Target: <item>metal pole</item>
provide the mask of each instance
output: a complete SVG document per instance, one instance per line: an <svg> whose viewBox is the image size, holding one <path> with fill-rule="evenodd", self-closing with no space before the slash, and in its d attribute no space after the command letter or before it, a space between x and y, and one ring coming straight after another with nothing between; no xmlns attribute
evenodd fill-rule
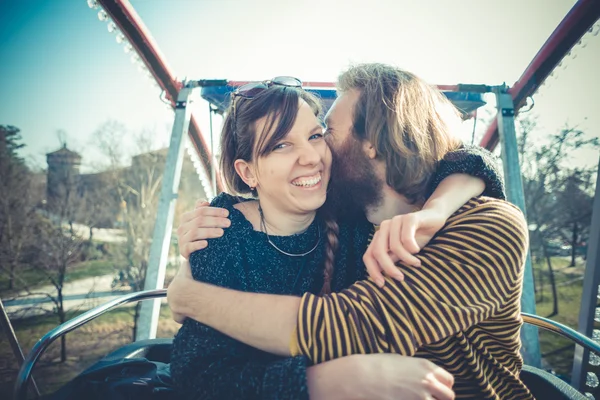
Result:
<svg viewBox="0 0 600 400"><path fill-rule="evenodd" d="M175 109L175 117L168 154L166 161L157 213L144 286L144 290L162 289L164 285L165 273L174 217L176 199L179 185L183 160L184 138L188 131L191 117L191 108L187 106L196 87L192 85L186 85L179 92ZM158 322L161 301L159 299L142 303L139 317L137 322L136 341L155 338Z"/></svg>
<svg viewBox="0 0 600 400"><path fill-rule="evenodd" d="M24 362L24 356L21 348L18 342L18 339L3 304L2 300L0 298L0 325L5 333L12 349L14 355L18 363L20 369ZM31 381L33 386L36 397L40 397L39 389L32 376Z"/></svg>
<svg viewBox="0 0 600 400"><path fill-rule="evenodd" d="M215 196L217 195L217 183L216 172L217 166L215 153L214 148L214 144L213 121L213 115L214 111L209 103L209 108L210 130L210 146L211 158L210 162L211 166L211 177L212 189ZM211 200L213 199L208 199Z"/></svg>
<svg viewBox="0 0 600 400"><path fill-rule="evenodd" d="M594 325L595 312L598 300L600 279L600 172L597 176L590 232L588 243L587 255L581 306L579 314L578 331L588 337L592 337ZM589 357L589 351L577 345L575 349L571 384L578 390L583 391L586 377L586 373Z"/></svg>
<svg viewBox="0 0 600 400"><path fill-rule="evenodd" d="M502 146L501 153L507 190L508 200L520 208L526 217L525 201L522 182L519 158L514 119L515 114L513 100L505 85L494 87L494 92L496 96L498 113L497 114L498 129ZM526 364L539 368L541 367L541 362L538 327L529 325L524 325L521 332L522 354ZM528 249L525 266L521 302L521 308L522 312L536 315L535 295L531 257Z"/></svg>

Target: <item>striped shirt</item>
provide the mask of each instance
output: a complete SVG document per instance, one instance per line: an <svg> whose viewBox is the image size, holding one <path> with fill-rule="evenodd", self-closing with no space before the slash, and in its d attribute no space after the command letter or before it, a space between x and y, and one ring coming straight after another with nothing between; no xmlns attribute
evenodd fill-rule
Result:
<svg viewBox="0 0 600 400"><path fill-rule="evenodd" d="M519 334L521 325L520 302L523 271L528 245L528 234L526 222L521 211L510 203L481 196L470 201L449 219L444 227L417 256L421 261L421 267L399 266L406 278L402 283L388 278L384 287L380 288L369 280L360 281L341 292L320 296L305 294L302 298L297 328L291 344L292 354L304 354L315 364L351 354L380 353L395 353L428 359L454 375L456 398L499 399L533 399L532 395L519 379L522 363Z"/></svg>

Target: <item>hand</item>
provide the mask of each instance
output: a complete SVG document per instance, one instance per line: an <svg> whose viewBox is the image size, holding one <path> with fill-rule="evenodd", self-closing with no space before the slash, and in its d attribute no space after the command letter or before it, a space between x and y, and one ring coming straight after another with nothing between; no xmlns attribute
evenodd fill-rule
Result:
<svg viewBox="0 0 600 400"><path fill-rule="evenodd" d="M440 367L424 359L402 356L394 354L372 354L368 355L355 355L341 358L311 367L307 371L310 399L352 399L387 400L392 399L415 400L453 400L455 396L452 387L454 383L454 379L452 375Z"/></svg>
<svg viewBox="0 0 600 400"><path fill-rule="evenodd" d="M420 260L413 255L420 251L446 223L447 214L432 208L419 211L412 213L396 216L390 220L383 221L380 226L363 257L367 271L372 280L381 287L386 282L382 273L399 281L404 280L404 275L395 264L400 261L407 265L416 267L420 266Z"/></svg>
<svg viewBox="0 0 600 400"><path fill-rule="evenodd" d="M176 275L167 288L167 296L168 304L172 314L172 317L177 323L182 324L187 316L183 312L182 306L185 305L184 296L182 296L183 292L187 287L188 282L193 279L190 265L188 261L184 261L181 265Z"/></svg>
<svg viewBox="0 0 600 400"><path fill-rule="evenodd" d="M190 254L196 251L207 247L208 243L206 239L217 238L223 235L223 228L229 227L231 223L228 218L229 212L225 209L213 207L209 207L209 203L205 201L197 201L194 210L182 214L181 218L181 222L177 230L180 252L185 259L189 259Z"/></svg>
<svg viewBox="0 0 600 400"><path fill-rule="evenodd" d="M454 379L452 375L440 367L427 360L393 354L375 354L373 355L363 355L362 366L363 376L368 379L365 388L367 392L363 398L370 399L394 399L413 400L422 399L453 400L455 396L452 387L454 383Z"/></svg>

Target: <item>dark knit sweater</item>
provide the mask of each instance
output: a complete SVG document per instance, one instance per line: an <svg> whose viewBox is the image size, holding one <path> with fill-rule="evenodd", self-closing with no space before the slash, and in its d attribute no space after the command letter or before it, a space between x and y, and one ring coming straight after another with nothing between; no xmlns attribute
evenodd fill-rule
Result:
<svg viewBox="0 0 600 400"><path fill-rule="evenodd" d="M174 339L171 367L171 373L176 386L182 396L187 399L308 399L306 376L307 361L304 356L284 358L260 351L235 340L203 324L187 319ZM194 279L221 286L244 291L294 295L319 292L323 283L323 263L326 242L322 223L317 217L305 233L286 237L271 236L271 240L282 250L292 253L306 252L314 246L320 229L322 239L316 250L305 257L289 257L274 249L268 242L264 233L254 231L249 221L233 206L239 199L227 194L222 194L213 200L212 206L227 208L230 213L231 225L221 238L210 240L208 248L191 254L190 262ZM362 216L353 221L340 221L339 249L336 255L335 271L332 283L332 292L340 291L366 275L361 256L366 249L373 226ZM499 198L504 198L503 187L494 158L488 152L469 147L450 154L441 163L437 173L432 179L431 193L444 178L454 173L466 173L482 178L486 183L486 195Z"/></svg>
<svg viewBox="0 0 600 400"><path fill-rule="evenodd" d="M301 295L306 292L319 293L323 283L322 268L326 243L323 224L316 218L305 233L285 237L269 235L272 241L282 250L292 253L300 253L310 250L314 245L321 230L321 242L315 251L303 257L289 257L279 252L269 244L264 233L255 231L239 210L232 206L239 200L228 194L223 193L213 200L212 206L227 208L230 213L231 225L220 239L211 240L208 247L191 255L190 262L194 279L238 290L264 293ZM177 387L187 399L289 399L308 398L306 383L306 361L305 357L281 358L245 345L207 326L187 318L174 340L171 367L172 376ZM363 277L364 269L362 258L372 226L365 219L352 225L345 223L340 226L339 240L340 246L336 261L332 290L341 290Z"/></svg>

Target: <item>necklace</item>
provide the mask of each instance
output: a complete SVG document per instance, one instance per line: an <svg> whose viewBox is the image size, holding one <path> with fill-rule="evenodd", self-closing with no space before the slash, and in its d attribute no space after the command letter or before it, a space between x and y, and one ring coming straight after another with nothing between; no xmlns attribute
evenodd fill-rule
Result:
<svg viewBox="0 0 600 400"><path fill-rule="evenodd" d="M281 253L288 256L293 257L302 257L307 255L313 252L318 246L321 240L320 226L317 223L318 234L318 238L316 243L313 248L306 252L298 254L290 253L283 251L272 242L268 234L265 221L263 212L261 207L259 203L259 210L261 221L261 228L264 232L267 238L268 243L274 248Z"/></svg>

